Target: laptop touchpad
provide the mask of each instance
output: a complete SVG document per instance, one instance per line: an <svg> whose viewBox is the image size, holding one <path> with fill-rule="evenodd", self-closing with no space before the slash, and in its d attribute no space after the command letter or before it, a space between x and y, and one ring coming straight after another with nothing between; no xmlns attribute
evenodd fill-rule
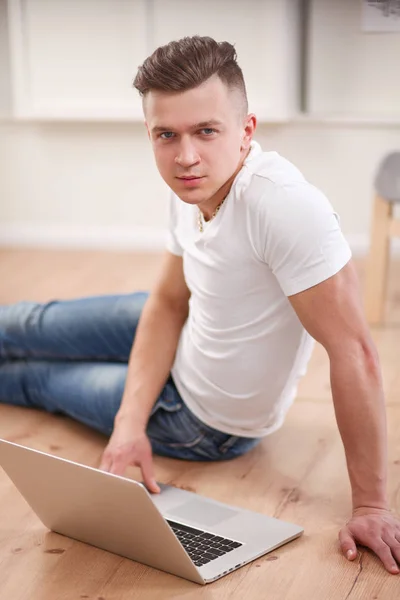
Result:
<svg viewBox="0 0 400 600"><path fill-rule="evenodd" d="M219 506L215 504L200 500L195 499L185 503L169 511L170 514L181 519L189 519L204 525L214 525L231 518L238 514L238 511L228 508Z"/></svg>

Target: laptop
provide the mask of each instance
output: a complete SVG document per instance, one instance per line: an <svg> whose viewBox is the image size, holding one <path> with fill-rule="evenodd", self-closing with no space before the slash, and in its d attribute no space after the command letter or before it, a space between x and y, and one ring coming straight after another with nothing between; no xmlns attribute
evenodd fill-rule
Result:
<svg viewBox="0 0 400 600"><path fill-rule="evenodd" d="M162 484L160 494L150 494L142 483L106 472L4 440L0 438L0 465L39 518L49 530L200 584L212 582L257 558L300 536L304 532L300 526L237 507L224 504L188 491Z"/></svg>

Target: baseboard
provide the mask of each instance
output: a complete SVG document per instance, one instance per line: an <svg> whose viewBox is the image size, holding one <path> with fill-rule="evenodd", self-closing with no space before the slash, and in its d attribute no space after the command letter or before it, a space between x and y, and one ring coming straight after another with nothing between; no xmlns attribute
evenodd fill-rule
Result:
<svg viewBox="0 0 400 600"><path fill-rule="evenodd" d="M113 250L128 250L148 252L156 252L164 250L166 239L166 229L149 227L95 226L62 225L54 224L32 224L14 223L16 224L0 225L0 247L21 247L44 248L72 249ZM351 234L346 236L353 253L354 257L365 257L369 248L369 234ZM394 255L400 256L400 238L392 240L392 251Z"/></svg>

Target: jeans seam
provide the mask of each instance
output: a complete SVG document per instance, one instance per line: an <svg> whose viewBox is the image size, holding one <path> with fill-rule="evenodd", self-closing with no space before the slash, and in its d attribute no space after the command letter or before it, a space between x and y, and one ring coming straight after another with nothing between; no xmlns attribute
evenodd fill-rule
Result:
<svg viewBox="0 0 400 600"><path fill-rule="evenodd" d="M231 435L225 442L219 446L219 451L223 454L224 454L233 447L235 443L239 440L238 436Z"/></svg>
<svg viewBox="0 0 400 600"><path fill-rule="evenodd" d="M183 442L158 442L170 448L192 448L202 441L205 437L205 433L203 432L198 435L196 439L190 442L185 443Z"/></svg>
<svg viewBox="0 0 400 600"><path fill-rule="evenodd" d="M153 416L160 408L166 411L167 413L172 414L176 412L178 412L182 409L183 405L182 403L178 403L174 405L169 405L161 400L159 399L158 399L153 406L152 410L151 411L150 416Z"/></svg>

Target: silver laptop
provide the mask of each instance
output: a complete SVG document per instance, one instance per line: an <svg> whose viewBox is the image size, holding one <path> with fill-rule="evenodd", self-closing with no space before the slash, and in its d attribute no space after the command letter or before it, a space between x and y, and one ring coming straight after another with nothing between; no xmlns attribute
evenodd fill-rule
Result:
<svg viewBox="0 0 400 600"><path fill-rule="evenodd" d="M131 479L115 475L0 439L0 464L45 526L52 531L201 584L209 583L296 538L303 533L303 529L297 525L205 498L197 494L161 484L161 494L150 494L144 485Z"/></svg>

